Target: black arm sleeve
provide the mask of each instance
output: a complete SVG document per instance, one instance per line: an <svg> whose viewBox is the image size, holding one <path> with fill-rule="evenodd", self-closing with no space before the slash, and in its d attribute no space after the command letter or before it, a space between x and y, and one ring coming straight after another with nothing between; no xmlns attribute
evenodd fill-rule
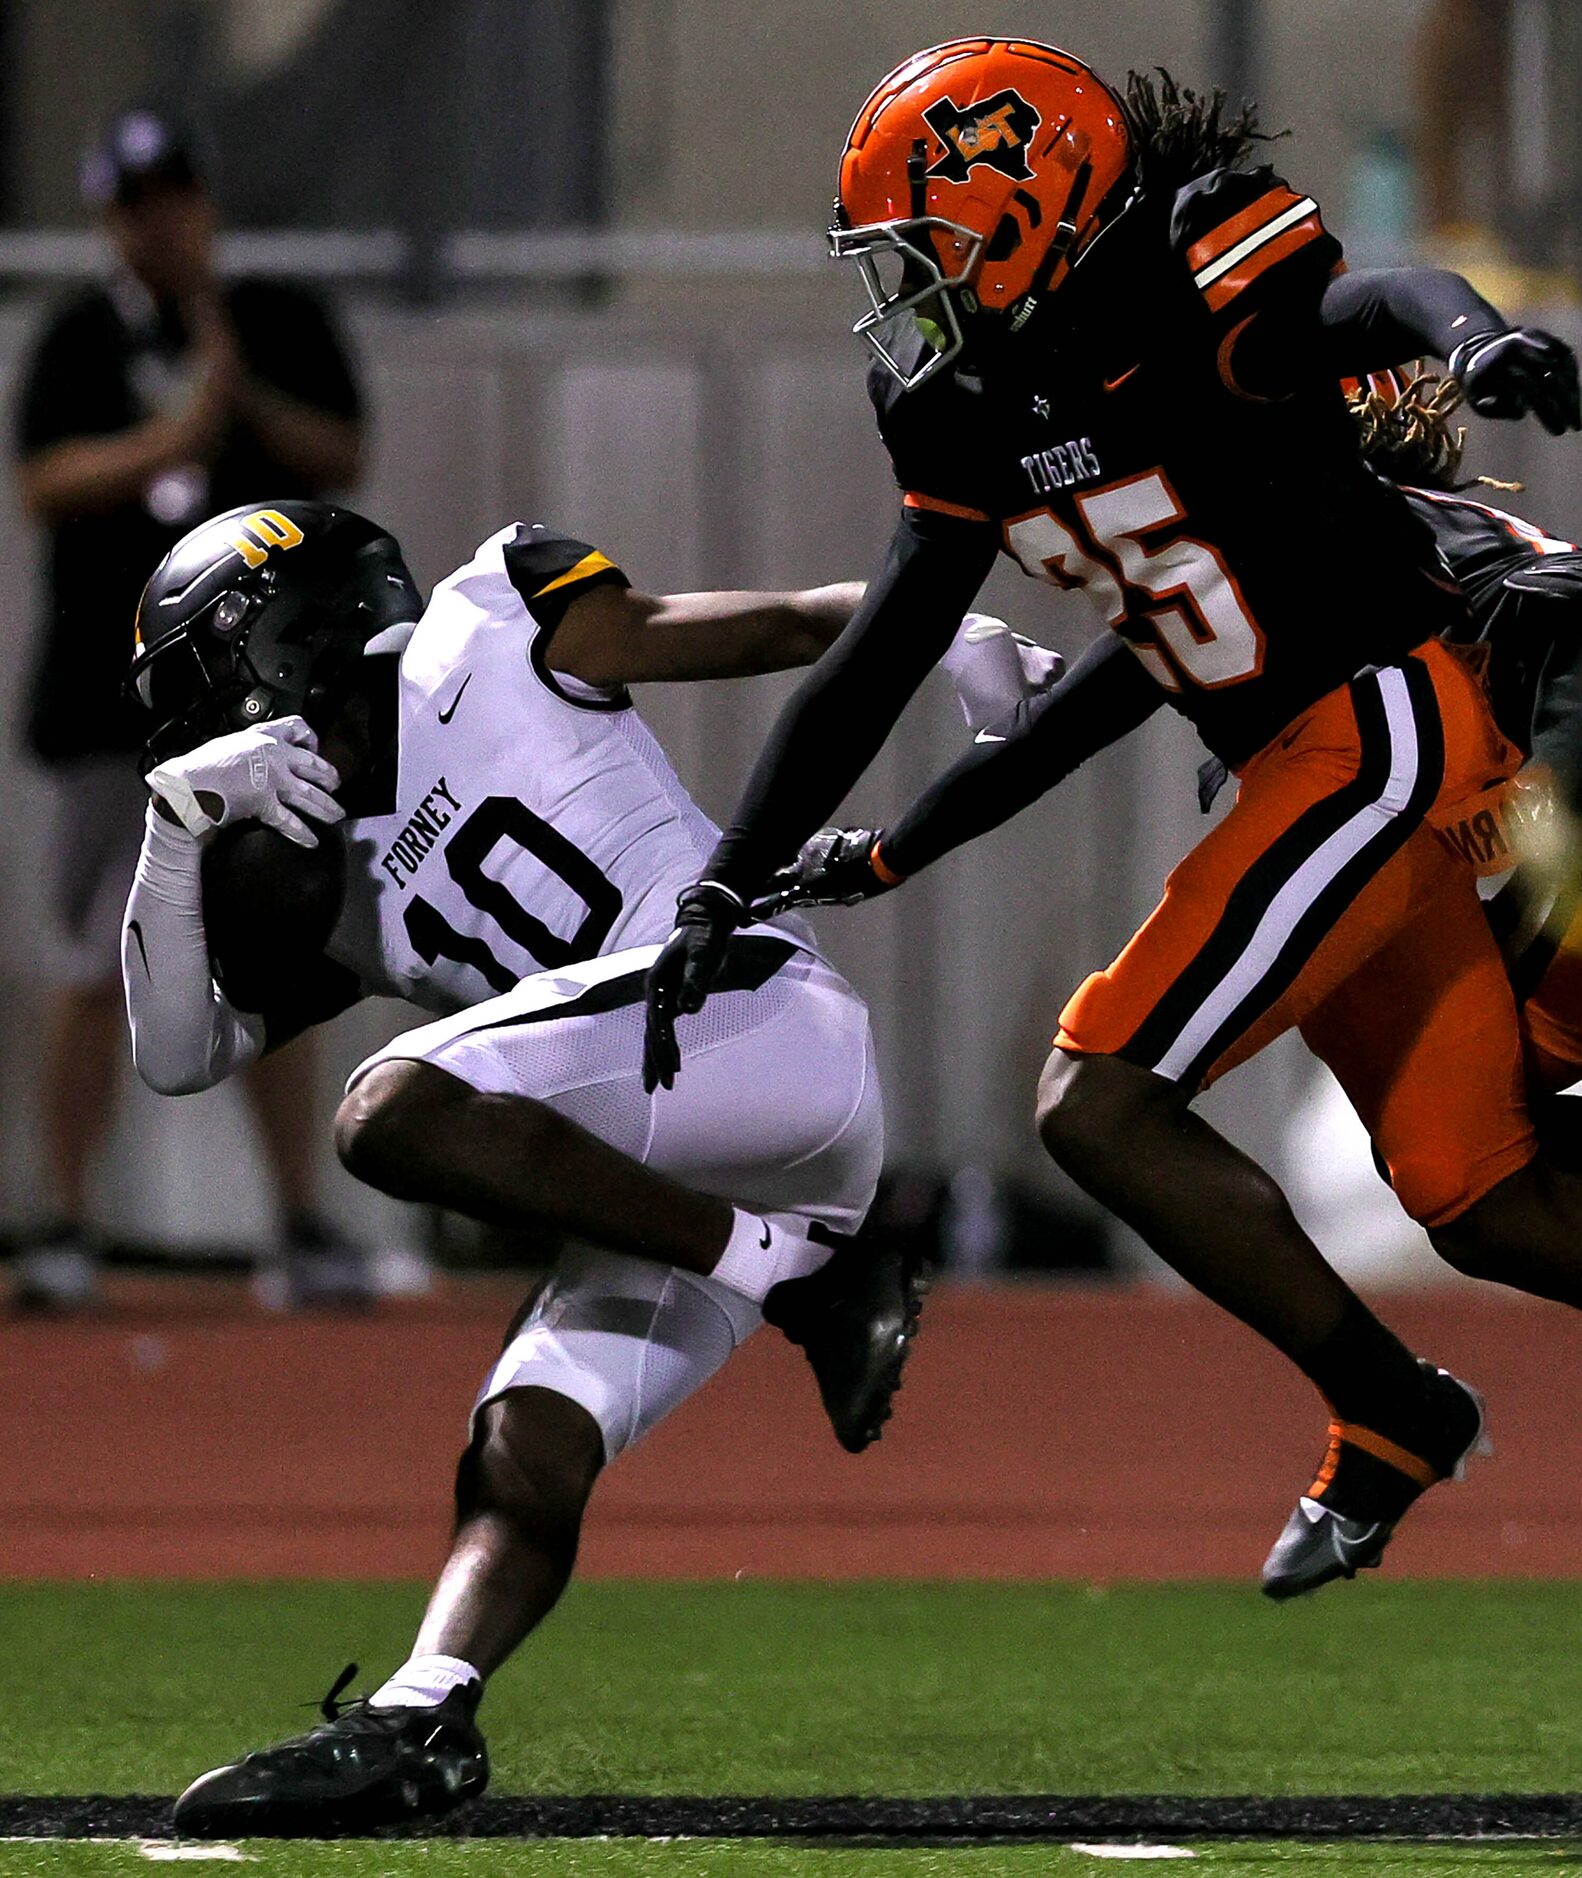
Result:
<svg viewBox="0 0 1582 1878"><path fill-rule="evenodd" d="M1457 273L1438 269L1380 269L1351 271L1334 277L1325 290L1320 313L1333 371L1339 376L1360 376L1425 354L1444 361L1457 344L1477 333L1507 330L1508 322Z"/></svg>
<svg viewBox="0 0 1582 1878"><path fill-rule="evenodd" d="M1081 656L1068 674L1051 690L1019 705L1003 726L1005 741L980 741L921 796L883 836L882 859L899 874L909 877L947 852L986 833L1031 804L1087 760L1143 723L1163 703L1164 693L1120 639L1108 633Z"/></svg>
<svg viewBox="0 0 1582 1878"><path fill-rule="evenodd" d="M818 663L781 715L706 872L750 901L776 866L791 858L803 840L827 821L881 748L912 695L947 648L999 552L997 532L985 525L907 508L892 540L884 565L843 634Z"/></svg>

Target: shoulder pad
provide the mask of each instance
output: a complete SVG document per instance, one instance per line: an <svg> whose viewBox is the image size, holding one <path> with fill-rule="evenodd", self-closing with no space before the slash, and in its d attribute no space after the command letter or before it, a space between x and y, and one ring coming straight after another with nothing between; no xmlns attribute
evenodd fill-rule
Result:
<svg viewBox="0 0 1582 1878"><path fill-rule="evenodd" d="M1316 200L1293 191L1268 165L1249 170L1219 169L1193 181L1178 191L1171 214L1171 246L1184 260L1211 310L1217 311L1231 303L1256 280L1299 251L1320 243L1327 266L1339 259L1339 246L1325 230Z"/></svg>
<svg viewBox="0 0 1582 1878"><path fill-rule="evenodd" d="M558 624L571 600L596 585L615 584L629 588L630 582L618 565L590 544L539 525L519 527L503 550L504 563L513 585L537 624L549 630Z"/></svg>
<svg viewBox="0 0 1582 1878"><path fill-rule="evenodd" d="M1226 220L1250 207L1272 189L1288 187L1268 164L1249 169L1218 168L1193 179L1176 192L1170 217L1172 246L1182 252Z"/></svg>

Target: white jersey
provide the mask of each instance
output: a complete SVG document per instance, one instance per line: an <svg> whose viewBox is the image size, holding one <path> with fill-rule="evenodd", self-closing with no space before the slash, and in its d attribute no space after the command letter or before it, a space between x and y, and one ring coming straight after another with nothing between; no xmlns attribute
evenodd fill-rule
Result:
<svg viewBox="0 0 1582 1878"><path fill-rule="evenodd" d="M400 996L437 1013L452 1013L510 989L523 977L664 939L673 926L677 893L698 879L719 832L692 802L657 741L625 696L600 693L551 669L543 643L570 591L621 576L602 554L544 531L512 524L485 542L471 561L439 585L400 659L396 802L392 812L351 819L342 826L348 860L346 900L327 953L356 972L366 993ZM799 922L787 934L805 944Z"/></svg>

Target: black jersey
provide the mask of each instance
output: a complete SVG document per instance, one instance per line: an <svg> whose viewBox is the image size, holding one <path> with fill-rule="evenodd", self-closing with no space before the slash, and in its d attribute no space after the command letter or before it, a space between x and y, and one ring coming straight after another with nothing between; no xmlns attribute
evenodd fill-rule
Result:
<svg viewBox="0 0 1582 1878"><path fill-rule="evenodd" d="M1546 764L1574 798L1582 778L1582 573L1575 544L1548 535L1525 519L1463 495L1408 488L1404 492L1411 507L1431 527L1439 549L1467 597L1467 614L1444 635L1454 643L1486 647L1485 679L1493 713L1503 734L1531 757ZM1541 579L1546 562L1553 577L1547 588L1509 586L1508 576L1528 570Z"/></svg>
<svg viewBox="0 0 1582 1878"><path fill-rule="evenodd" d="M908 505L993 523L1005 550L1031 576L1085 592L1211 749L1232 766L1243 762L1311 704L1367 666L1390 663L1453 624L1463 605L1424 528L1400 495L1366 470L1337 384L1313 344L1321 296L1341 257L1314 204L1265 170L1215 172L1181 189L1169 211L1127 233L1137 265L1117 270L1115 253L1092 262L1098 275L1137 280L1129 300L1076 295L1081 269L1063 291L1078 307L1047 344L1030 330L981 381L948 371L907 392L880 366L869 379L882 433Z"/></svg>

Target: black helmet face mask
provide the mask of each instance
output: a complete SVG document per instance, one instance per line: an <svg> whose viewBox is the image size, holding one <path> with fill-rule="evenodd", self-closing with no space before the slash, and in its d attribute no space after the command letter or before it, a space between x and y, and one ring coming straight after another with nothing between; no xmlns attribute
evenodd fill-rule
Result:
<svg viewBox="0 0 1582 1878"><path fill-rule="evenodd" d="M416 620L423 603L394 541L365 519L329 505L302 502L262 511L239 510L191 532L156 569L138 612L138 647L127 683L156 723L144 753L146 768L218 735L297 713L321 731L336 719L356 685L367 645L399 620Z"/></svg>
<svg viewBox="0 0 1582 1878"><path fill-rule="evenodd" d="M235 615L247 609L243 595L225 595L231 619L219 644L183 625L137 655L127 684L157 726L145 745L143 769L237 727L236 710L255 689L254 677L244 655L246 635ZM239 721L259 721L263 714L262 700L253 713Z"/></svg>

